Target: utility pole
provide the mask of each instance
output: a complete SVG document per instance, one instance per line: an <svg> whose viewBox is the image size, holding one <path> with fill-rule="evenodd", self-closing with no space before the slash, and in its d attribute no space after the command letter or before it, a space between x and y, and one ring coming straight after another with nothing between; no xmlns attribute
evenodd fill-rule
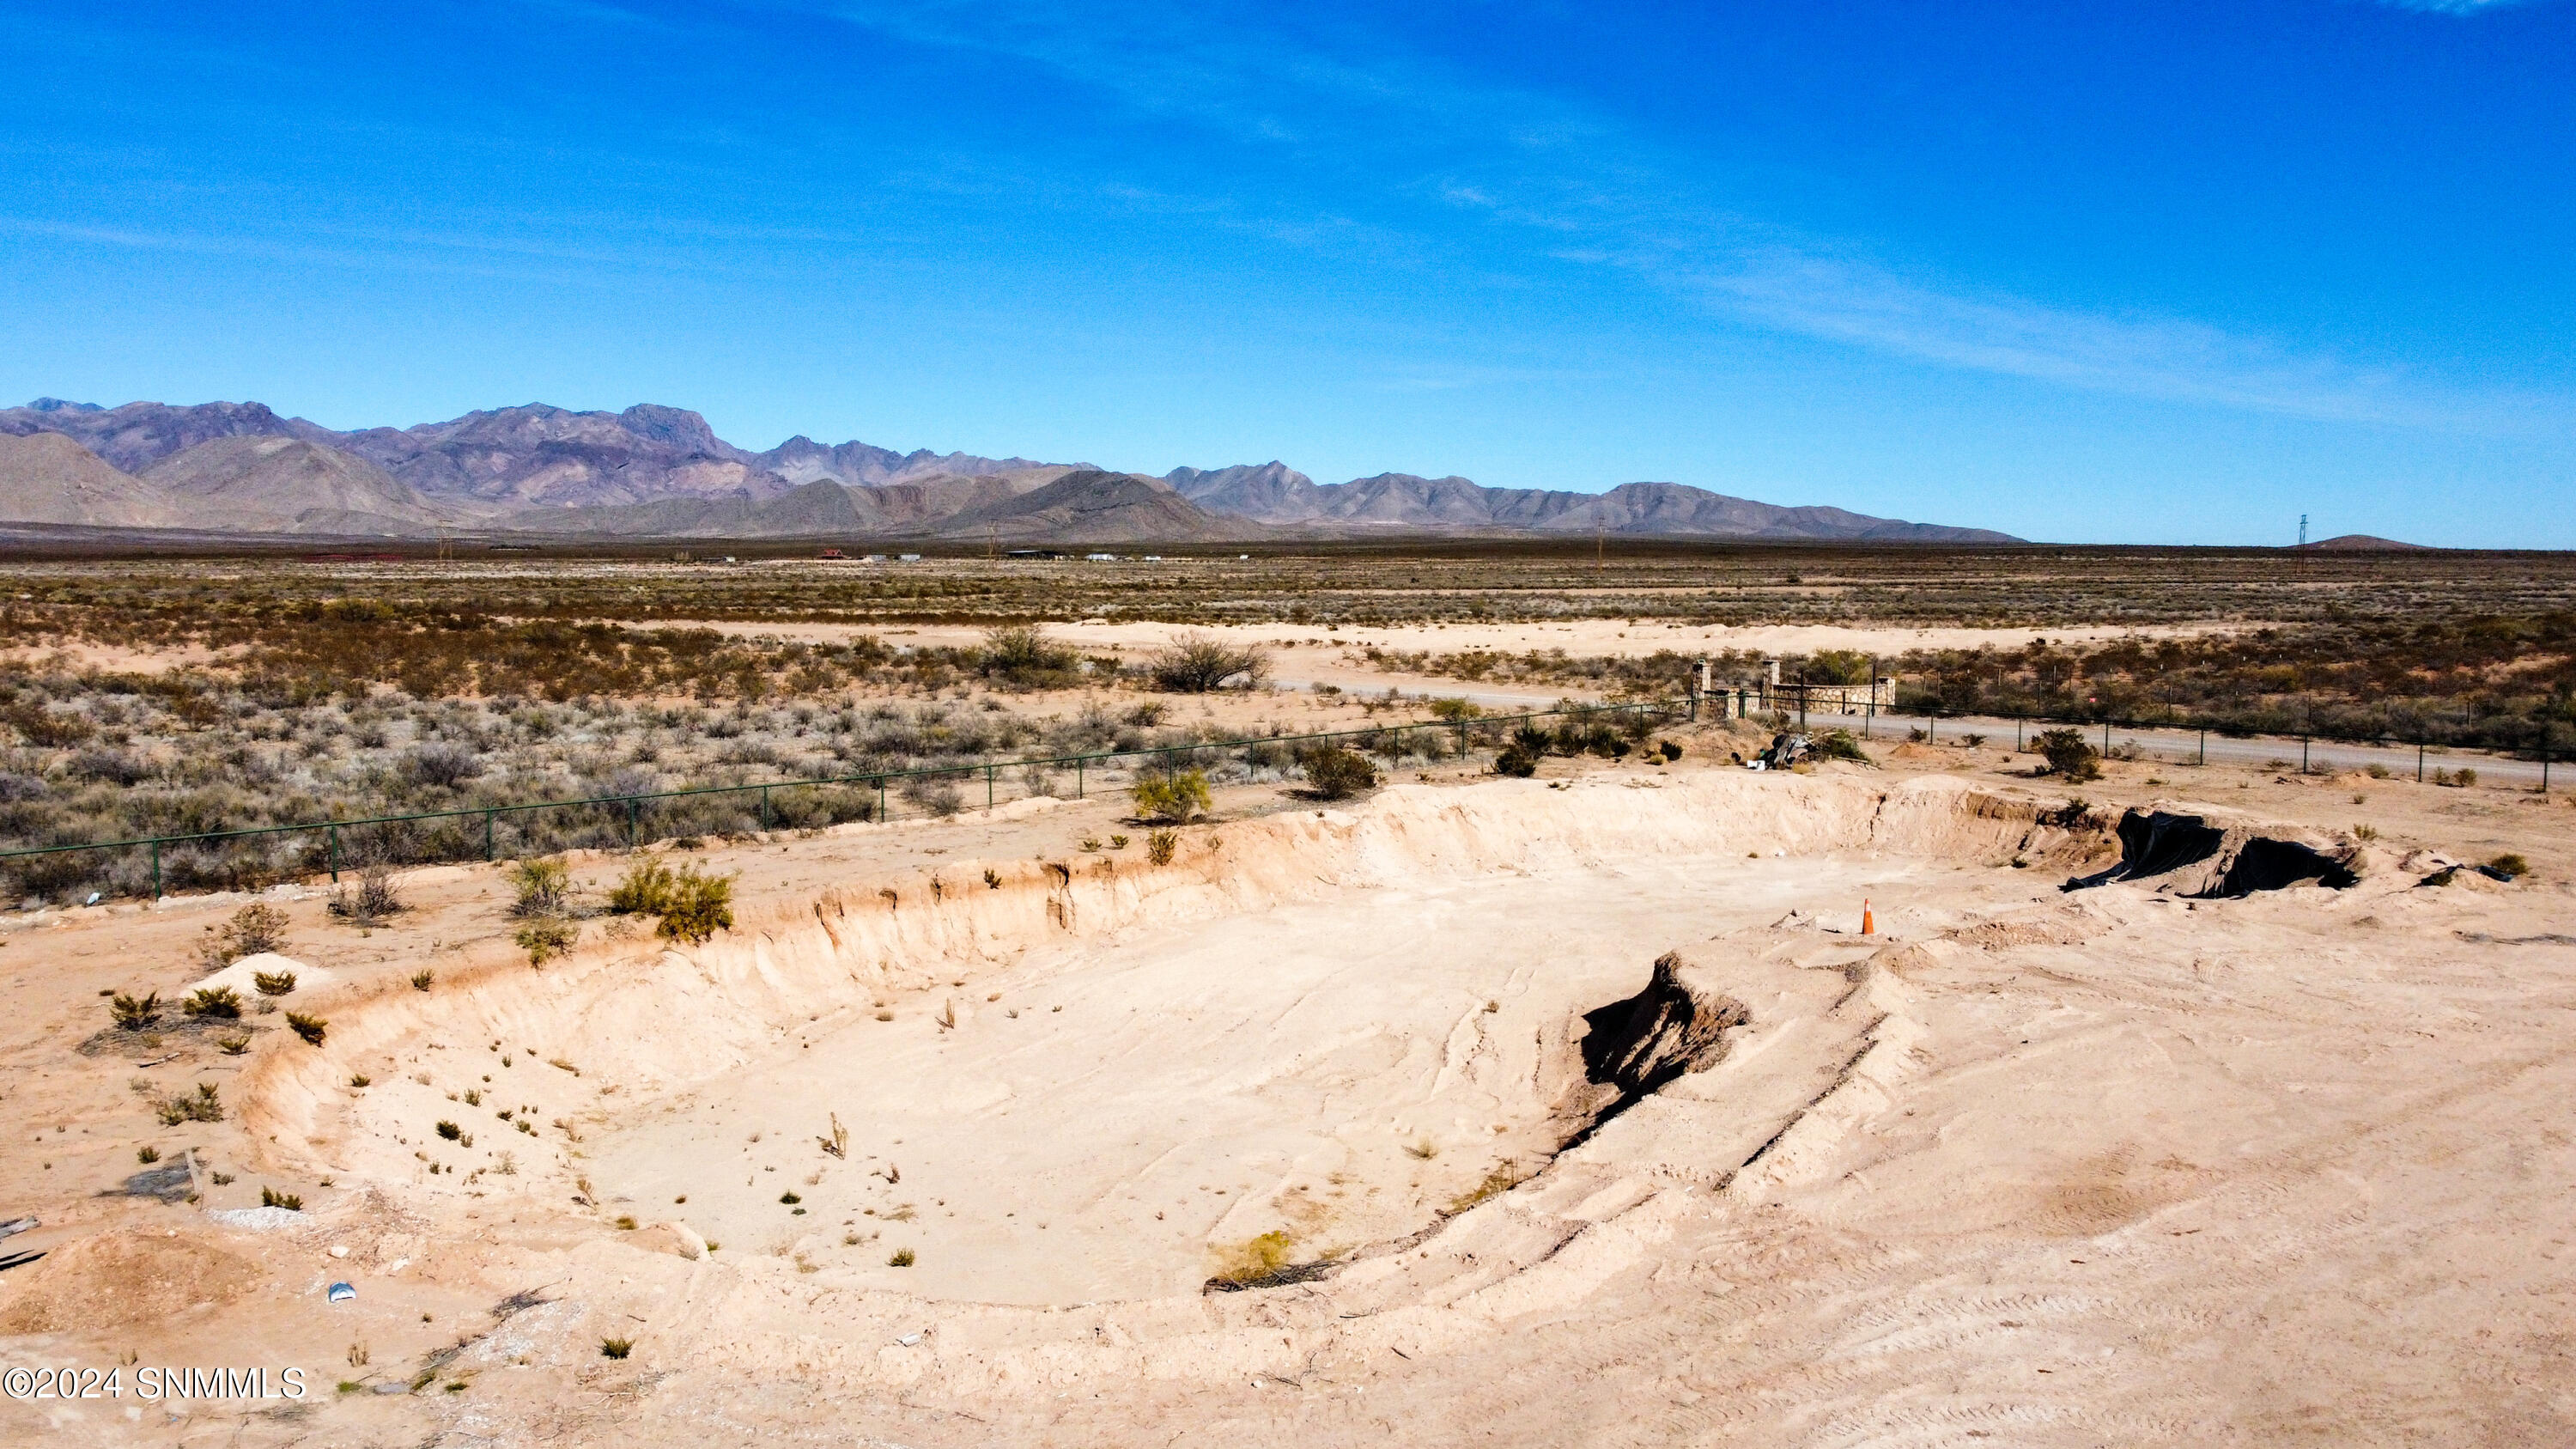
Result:
<svg viewBox="0 0 2576 1449"><path fill-rule="evenodd" d="M2307 543L2308 525L2308 515L2304 513L2300 517L2298 537L2298 544L2303 547Z"/></svg>

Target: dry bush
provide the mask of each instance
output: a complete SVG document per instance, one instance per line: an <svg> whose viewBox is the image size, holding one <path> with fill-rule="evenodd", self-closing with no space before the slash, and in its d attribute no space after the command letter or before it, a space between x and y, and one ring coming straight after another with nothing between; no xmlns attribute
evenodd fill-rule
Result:
<svg viewBox="0 0 2576 1449"><path fill-rule="evenodd" d="M283 947L289 920L282 910L264 903L252 903L235 912L217 934L208 942L203 954L210 969L218 969L248 955L275 952Z"/></svg>
<svg viewBox="0 0 2576 1449"><path fill-rule="evenodd" d="M1304 752L1298 760L1307 782L1307 793L1315 799L1340 800L1378 785L1377 769L1364 757L1354 751L1334 746L1326 746Z"/></svg>
<svg viewBox="0 0 2576 1449"><path fill-rule="evenodd" d="M514 941L526 952L531 967L542 967L546 962L569 952L577 941L578 929L574 924L558 917L542 917L524 922L514 934Z"/></svg>
<svg viewBox="0 0 2576 1449"><path fill-rule="evenodd" d="M327 1033L327 1021L320 1017L300 1012L290 1011L287 1015L288 1024L297 1036L309 1044L318 1047L322 1045Z"/></svg>
<svg viewBox="0 0 2576 1449"><path fill-rule="evenodd" d="M1006 625L987 630L976 661L976 670L987 678L1016 689L1063 688L1077 681L1079 659L1075 651L1050 639L1041 627L1033 625Z"/></svg>
<svg viewBox="0 0 2576 1449"><path fill-rule="evenodd" d="M394 884L390 867L382 863L372 863L363 867L355 891L345 884L335 890L327 905L328 914L362 927L372 927L407 909Z"/></svg>
<svg viewBox="0 0 2576 1449"><path fill-rule="evenodd" d="M1165 866L1170 864L1175 856L1179 837L1177 830L1159 829L1148 833L1147 856L1150 865Z"/></svg>
<svg viewBox="0 0 2576 1449"><path fill-rule="evenodd" d="M142 1030L157 1021L161 1008L157 993L149 993L140 999L125 993L117 993L110 1001L111 1019L116 1028L131 1031Z"/></svg>
<svg viewBox="0 0 2576 1449"><path fill-rule="evenodd" d="M656 932L663 937L689 944L702 944L718 930L729 929L734 923L731 901L733 877L702 874L693 862L671 877L669 897L661 912Z"/></svg>
<svg viewBox="0 0 2576 1449"><path fill-rule="evenodd" d="M272 1207L293 1211L301 1211L303 1207L303 1199L297 1194L279 1192L269 1186L263 1186L261 1193L261 1206Z"/></svg>
<svg viewBox="0 0 2576 1449"><path fill-rule="evenodd" d="M1270 652L1261 646L1234 643L1218 636L1192 630L1175 634L1168 646L1148 657L1144 672L1157 689L1177 693L1209 693L1239 679L1245 687L1256 687L1269 676Z"/></svg>
<svg viewBox="0 0 2576 1449"><path fill-rule="evenodd" d="M607 905L612 913L624 915L659 915L668 905L672 895L673 871L656 856L644 855L634 861L609 895Z"/></svg>
<svg viewBox="0 0 2576 1449"><path fill-rule="evenodd" d="M2070 782L2082 782L2100 778L2100 754L2077 729L2059 728L2042 732L2031 740L2031 747L2047 761L2047 773L2053 773Z"/></svg>
<svg viewBox="0 0 2576 1449"><path fill-rule="evenodd" d="M280 971L276 972L256 971L253 975L254 986L261 996L276 997L291 994L297 987L297 974L292 971Z"/></svg>
<svg viewBox="0 0 2576 1449"><path fill-rule="evenodd" d="M563 915L570 907L572 888L568 866L561 860L550 856L519 861L510 873L516 896L511 914L522 917Z"/></svg>

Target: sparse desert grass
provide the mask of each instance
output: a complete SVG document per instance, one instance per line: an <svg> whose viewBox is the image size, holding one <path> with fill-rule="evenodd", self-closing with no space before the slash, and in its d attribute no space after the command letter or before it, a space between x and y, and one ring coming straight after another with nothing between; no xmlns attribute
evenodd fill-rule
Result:
<svg viewBox="0 0 2576 1449"><path fill-rule="evenodd" d="M604 1357L615 1360L623 1360L629 1356L633 1347L633 1340L623 1337L604 1338L600 1344L600 1352ZM708 1248L712 1249L714 1245L710 1243Z"/></svg>
<svg viewBox="0 0 2576 1449"><path fill-rule="evenodd" d="M124 993L118 993L110 999L111 1022L118 1028L131 1031L139 1031L153 1024L159 1017L161 1004L157 993L148 993L140 999Z"/></svg>
<svg viewBox="0 0 2576 1449"><path fill-rule="evenodd" d="M1176 853L1179 836L1176 830L1160 829L1148 833L1147 856L1150 865L1163 866L1170 864Z"/></svg>
<svg viewBox="0 0 2576 1449"><path fill-rule="evenodd" d="M284 1193L263 1185L261 1192L261 1206L281 1208L291 1211L301 1211L303 1207L303 1200L300 1194Z"/></svg>
<svg viewBox="0 0 2576 1449"><path fill-rule="evenodd" d="M310 1045L318 1047L322 1045L327 1034L327 1021L320 1017L301 1012L291 1011L287 1013L287 1023L298 1037Z"/></svg>
<svg viewBox="0 0 2576 1449"><path fill-rule="evenodd" d="M291 994L297 987L297 974L292 971L273 972L259 971L253 973L253 985L261 996L276 997Z"/></svg>
<svg viewBox="0 0 2576 1449"><path fill-rule="evenodd" d="M556 917L544 917L524 921L514 933L514 940L526 953L531 967L540 967L569 951L577 940L578 928L571 922Z"/></svg>

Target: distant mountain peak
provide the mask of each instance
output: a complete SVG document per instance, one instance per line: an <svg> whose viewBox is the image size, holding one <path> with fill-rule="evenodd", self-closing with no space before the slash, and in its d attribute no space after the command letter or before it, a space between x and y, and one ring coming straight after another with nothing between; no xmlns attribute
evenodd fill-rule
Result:
<svg viewBox="0 0 2576 1449"><path fill-rule="evenodd" d="M115 475L154 475L139 493L62 450L12 449L0 480L0 519L38 520L36 499L55 517L149 516L166 496L193 495L209 529L272 528L278 519L302 530L405 531L434 526L639 536L985 536L1174 542L1292 532L1312 536L1614 533L1640 536L1972 544L2016 541L2000 533L1870 517L1831 507L1782 507L1671 482L1632 482L1602 492L1486 487L1464 477L1390 472L1325 486L1279 460L1214 469L1176 468L1160 479L1075 464L916 449L906 454L858 441L827 446L801 433L759 454L726 443L697 411L647 402L618 411L575 411L540 402L468 413L444 422L337 432L252 402L177 406L137 401L112 408L46 398L0 412L0 435L61 434Z"/></svg>

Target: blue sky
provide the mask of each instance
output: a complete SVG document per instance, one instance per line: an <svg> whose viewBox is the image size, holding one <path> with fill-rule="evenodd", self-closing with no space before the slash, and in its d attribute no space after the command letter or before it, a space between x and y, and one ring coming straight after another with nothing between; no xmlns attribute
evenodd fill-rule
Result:
<svg viewBox="0 0 2576 1449"><path fill-rule="evenodd" d="M1164 469L1280 458L1328 482L1387 469L1588 491L1642 478L2072 541L2267 543L2355 530L2460 545L2576 547L2576 2L1579 5L637 3L34 6L0 1L15 47L0 105L0 399L255 399L336 427L414 423L507 403L694 406L734 443L765 448L790 434Z"/></svg>

